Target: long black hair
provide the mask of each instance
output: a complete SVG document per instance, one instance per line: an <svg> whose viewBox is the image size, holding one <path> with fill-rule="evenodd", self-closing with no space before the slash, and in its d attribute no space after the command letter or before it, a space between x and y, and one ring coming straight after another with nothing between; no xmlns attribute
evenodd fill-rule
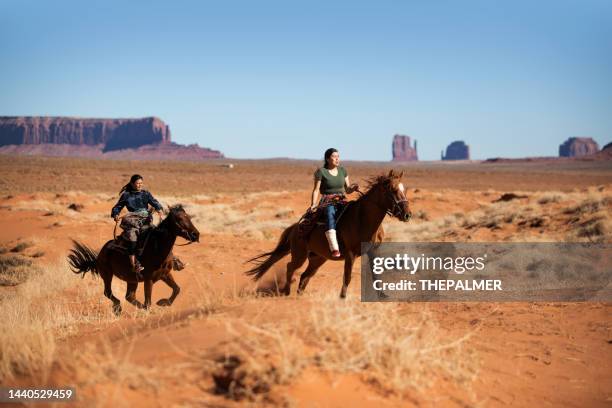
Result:
<svg viewBox="0 0 612 408"><path fill-rule="evenodd" d="M133 185L135 182L143 178L142 176L138 174L133 174L135 175L132 175L128 184L124 185L120 191L120 195L125 191L132 192L130 191L135 191Z"/></svg>
<svg viewBox="0 0 612 408"><path fill-rule="evenodd" d="M324 154L324 165L323 167L327 168L328 164L328 160L331 156L333 153L337 153L338 151L338 150L334 148L330 148L326 150Z"/></svg>

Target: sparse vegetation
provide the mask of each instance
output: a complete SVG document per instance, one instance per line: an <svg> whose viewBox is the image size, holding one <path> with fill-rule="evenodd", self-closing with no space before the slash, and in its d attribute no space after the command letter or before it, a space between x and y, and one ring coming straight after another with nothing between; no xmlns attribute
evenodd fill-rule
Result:
<svg viewBox="0 0 612 408"><path fill-rule="evenodd" d="M102 292L101 280L76 279L63 263L47 264L78 226L93 226L82 231L93 239L110 237L113 228L107 210L117 200L117 189L131 176L133 163L111 161L107 163L66 160L66 171L76 176L62 179L60 186L50 185L43 175L48 159L33 158L32 163L4 163L7 175L4 191L16 191L9 208L0 208L10 217L29 217L34 211L41 215L23 230L38 228L40 239L13 234L0 247L0 277L11 285L0 290L0 382L22 381L40 385L60 371L93 398L78 402L88 407L102 400L111 405L132 404L131 396L156 396L185 387L183 382L214 402L197 400L184 406L236 405L211 394L212 386L231 399L250 404L292 405L283 392L315 376L363 381L364 396L373 391L385 403L387 397L428 395L428 388L442 383L466 390L479 373L484 380L489 373L479 370L480 339L499 349L484 356L483 362L518 345L473 335L483 314L480 306L458 304L456 309L419 304L361 304L354 296L341 303L329 282L339 283L338 265L325 265L305 296L298 298L261 297L239 280L239 260L231 251L242 246L267 248L272 244L258 240L277 240L279 231L298 218L307 205L310 194L294 181L312 177L311 165L298 163L279 184L277 176L253 177L255 165L240 162L228 183L220 186L217 165L176 163L167 174L157 174L159 163L142 163L140 173L156 175L147 179L147 185L165 205L183 202L203 234L203 246L179 250L179 255L189 263L185 271L174 274L184 290L172 308L153 307L148 313L134 308L124 302L125 283L114 280L114 291L124 306L124 315L118 320ZM575 181L554 181L545 193L517 183L518 177L497 178L493 174L484 182L470 179L468 188L456 174L435 169L406 176L406 187L415 218L408 224L385 218L386 241L612 241L611 188L602 186L569 191ZM532 318L541 307L546 308L545 323L556 317L552 311L571 305L528 305L518 311L521 319L515 320L504 310L490 319L491 326L518 329L507 324L538 324ZM196 341L187 348L177 342L159 360L151 359L149 336L184 340L193 328L197 324ZM18 169L32 168L32 184L16 183ZM554 365L563 365L563 358L585 359L586 351L562 354L561 347ZM354 165L352 180L376 172L373 167ZM602 184L609 175L601 171L588 179L583 185ZM528 197L494 203L490 202L515 189L514 194ZM537 331L543 344L554 334L542 323ZM89 200L80 213L68 209L68 204L80 202L85 194ZM594 329L572 335L572 345L580 347L579 336L596 336ZM529 359L543 361L537 345L528 345ZM456 325L448 328L447 310L458 310ZM162 296L163 284L154 288L154 302ZM93 172L106 174L91 184ZM32 244L15 252L9 251L26 242ZM479 404L461 400L457 405L470 406ZM594 305L589 314L606 306ZM142 284L136 297L142 300ZM568 333L576 327L563 327Z"/></svg>
<svg viewBox="0 0 612 408"><path fill-rule="evenodd" d="M18 285L26 281L29 277L40 273L41 270L39 266L33 265L32 261L22 256L16 255L5 255L0 257L0 286L13 286Z"/></svg>
<svg viewBox="0 0 612 408"><path fill-rule="evenodd" d="M425 311L415 316L402 313L402 305L381 303L363 304L356 300L343 302L339 308L337 297L331 295L321 295L308 298L310 314L302 319L256 325L240 322L235 323L236 336L228 345L221 356L208 360L206 365L214 379L219 391L234 399L247 398L253 400L264 398L274 385L283 384L298 376L307 366L335 373L354 373L383 393L401 394L412 391L421 392L432 385L433 379L442 376L461 386L469 386L474 379L478 369L478 360L466 345L472 333L467 333L463 337L451 340L445 339L434 318Z"/></svg>
<svg viewBox="0 0 612 408"><path fill-rule="evenodd" d="M11 247L10 252L16 253L20 253L33 246L33 243L29 242L23 242L19 243L12 248Z"/></svg>
<svg viewBox="0 0 612 408"><path fill-rule="evenodd" d="M474 211L464 214L457 213L417 224L388 223L386 227L388 240L403 241L471 240L472 235L480 229L486 229L492 232L510 230L514 241L541 240L543 231L550 239L568 241L587 241L608 242L612 241L612 197L604 193L591 191L587 197L582 192L570 193L546 193L536 196L537 203L523 202L516 200L494 202Z"/></svg>

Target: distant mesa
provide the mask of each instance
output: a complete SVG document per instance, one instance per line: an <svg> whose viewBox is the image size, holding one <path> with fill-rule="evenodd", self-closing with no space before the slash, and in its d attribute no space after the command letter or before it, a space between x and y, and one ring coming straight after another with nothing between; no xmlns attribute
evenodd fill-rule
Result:
<svg viewBox="0 0 612 408"><path fill-rule="evenodd" d="M470 160L470 153L469 146L463 141L455 141L447 146L446 152L445 156L441 151L441 160Z"/></svg>
<svg viewBox="0 0 612 408"><path fill-rule="evenodd" d="M169 126L156 116L137 119L104 119L61 117L0 117L0 153L37 155L68 156L149 159L181 159L194 160L225 157L220 152L195 145L184 146L172 142Z"/></svg>
<svg viewBox="0 0 612 408"><path fill-rule="evenodd" d="M572 137L559 146L559 157L575 157L586 156L596 154L599 150L598 144L590 137Z"/></svg>
<svg viewBox="0 0 612 408"><path fill-rule="evenodd" d="M392 146L392 161L418 161L417 148L417 140L414 141L414 147L411 147L411 139L409 136L396 134L393 139Z"/></svg>
<svg viewBox="0 0 612 408"><path fill-rule="evenodd" d="M128 148L136 148L143 145L171 143L171 136L169 128L161 119L153 117L138 119L98 119L59 117L0 117L0 146L7 145L67 144L76 145L104 145L104 151L118 150Z"/></svg>

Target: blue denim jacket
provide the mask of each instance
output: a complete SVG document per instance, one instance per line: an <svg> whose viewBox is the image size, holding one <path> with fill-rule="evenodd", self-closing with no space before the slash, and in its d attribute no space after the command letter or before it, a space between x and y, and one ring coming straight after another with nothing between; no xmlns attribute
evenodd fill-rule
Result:
<svg viewBox="0 0 612 408"><path fill-rule="evenodd" d="M162 209L162 207L158 201L146 190L142 190L140 191L124 191L121 195L116 205L112 208L111 215L112 218L119 214L123 207L127 207L128 211L132 212L143 211L141 210L147 211L149 204L158 211Z"/></svg>

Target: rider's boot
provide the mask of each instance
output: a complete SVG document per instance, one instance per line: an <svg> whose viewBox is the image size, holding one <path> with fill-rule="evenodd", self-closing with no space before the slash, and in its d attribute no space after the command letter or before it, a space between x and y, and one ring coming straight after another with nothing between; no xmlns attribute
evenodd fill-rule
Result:
<svg viewBox="0 0 612 408"><path fill-rule="evenodd" d="M340 252L335 229L331 229L325 232L325 234L328 242L332 257L337 258L341 257L341 253Z"/></svg>
<svg viewBox="0 0 612 408"><path fill-rule="evenodd" d="M180 271L184 269L187 265L187 263L182 261L176 256L173 255L172 266L173 269L177 271Z"/></svg>
<svg viewBox="0 0 612 408"><path fill-rule="evenodd" d="M145 269L141 265L137 260L135 255L130 255L129 257L132 268L138 279L142 279L143 277L141 271Z"/></svg>

